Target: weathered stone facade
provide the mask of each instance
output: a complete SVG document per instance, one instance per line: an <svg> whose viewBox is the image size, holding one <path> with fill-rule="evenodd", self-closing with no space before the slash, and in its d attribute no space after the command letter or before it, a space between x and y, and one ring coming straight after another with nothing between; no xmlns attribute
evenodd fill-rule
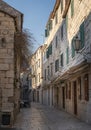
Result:
<svg viewBox="0 0 91 130"><path fill-rule="evenodd" d="M14 42L15 34L17 31L21 31L22 27L22 14L1 0L0 1L0 124L3 125L12 125L15 118L16 113L19 111L19 83L14 81L19 78L19 64L15 68L16 61L17 63L17 58L15 57ZM5 115L6 117L9 113L10 119L10 124L4 121Z"/></svg>
<svg viewBox="0 0 91 130"><path fill-rule="evenodd" d="M32 80L32 84L33 92L32 90L33 96L33 101L40 102L42 103L42 89L41 91L42 87L42 78L43 80L42 75L43 77L42 70L42 52L43 46L40 46L32 56L31 59L30 64L32 68L32 75L31 76Z"/></svg>
<svg viewBox="0 0 91 130"><path fill-rule="evenodd" d="M91 40L90 36L91 30L91 2L88 0L70 0L66 1L62 0L56 0L56 2L53 10L51 15L48 20L47 26L46 26L48 33L47 37L45 42L46 46L43 51L43 82L42 87L43 95L43 104L44 104L60 108L87 122L91 124L91 70ZM73 47L73 43L76 36L80 39L81 43L81 48L80 53L76 53ZM51 20L52 22L52 28L50 27L49 29L50 23ZM50 49L50 45L52 46Z"/></svg>

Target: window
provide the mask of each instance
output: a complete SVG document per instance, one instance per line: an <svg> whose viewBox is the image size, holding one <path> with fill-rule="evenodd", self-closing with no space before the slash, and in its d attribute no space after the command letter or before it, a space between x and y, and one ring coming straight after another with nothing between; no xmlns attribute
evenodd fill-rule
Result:
<svg viewBox="0 0 91 130"><path fill-rule="evenodd" d="M51 69L51 73L50 73L52 77L53 75L53 63L50 64Z"/></svg>
<svg viewBox="0 0 91 130"><path fill-rule="evenodd" d="M66 15L66 32L68 29L68 15Z"/></svg>
<svg viewBox="0 0 91 130"><path fill-rule="evenodd" d="M89 84L88 75L87 73L84 77L84 97L86 101L89 101Z"/></svg>
<svg viewBox="0 0 91 130"><path fill-rule="evenodd" d="M37 62L39 62L38 66L40 67L40 58L39 61Z"/></svg>
<svg viewBox="0 0 91 130"><path fill-rule="evenodd" d="M52 20L50 20L49 25L49 30L52 30Z"/></svg>
<svg viewBox="0 0 91 130"><path fill-rule="evenodd" d="M48 81L50 77L50 73L49 66L47 67L48 69L48 77L47 75Z"/></svg>
<svg viewBox="0 0 91 130"><path fill-rule="evenodd" d="M74 45L74 37L71 42L71 46L72 52L72 59L75 55L75 51L73 43Z"/></svg>
<svg viewBox="0 0 91 130"><path fill-rule="evenodd" d="M55 44L56 49L58 46L58 37L56 35L56 37L55 41L56 39Z"/></svg>
<svg viewBox="0 0 91 130"><path fill-rule="evenodd" d="M60 57L60 64L63 68L63 52Z"/></svg>
<svg viewBox="0 0 91 130"><path fill-rule="evenodd" d="M82 96L81 98L82 95L81 94L82 89L81 91L81 77L79 77L78 80L79 92L79 98L81 101Z"/></svg>
<svg viewBox="0 0 91 130"><path fill-rule="evenodd" d="M63 0L61 0L61 14L63 10Z"/></svg>
<svg viewBox="0 0 91 130"><path fill-rule="evenodd" d="M66 64L70 63L69 62L69 48L67 46L66 51Z"/></svg>
<svg viewBox="0 0 91 130"><path fill-rule="evenodd" d="M47 49L46 54L46 58L50 58L49 57L52 53L52 42Z"/></svg>
<svg viewBox="0 0 91 130"><path fill-rule="evenodd" d="M40 81L40 72L39 74L39 83Z"/></svg>
<svg viewBox="0 0 91 130"><path fill-rule="evenodd" d="M61 40L63 40L63 24L61 27Z"/></svg>
<svg viewBox="0 0 91 130"><path fill-rule="evenodd" d="M80 26L80 36L81 44L81 48L85 47L84 46L85 41L84 32L84 21Z"/></svg>
<svg viewBox="0 0 91 130"><path fill-rule="evenodd" d="M55 19L55 24L59 23L58 22L58 14L56 12Z"/></svg>
<svg viewBox="0 0 91 130"><path fill-rule="evenodd" d="M58 58L55 62L55 71L56 73L59 69L59 60Z"/></svg>
<svg viewBox="0 0 91 130"><path fill-rule="evenodd" d="M46 68L44 71L44 77L46 81Z"/></svg>
<svg viewBox="0 0 91 130"><path fill-rule="evenodd" d="M73 17L74 13L74 0L71 0L71 17Z"/></svg>

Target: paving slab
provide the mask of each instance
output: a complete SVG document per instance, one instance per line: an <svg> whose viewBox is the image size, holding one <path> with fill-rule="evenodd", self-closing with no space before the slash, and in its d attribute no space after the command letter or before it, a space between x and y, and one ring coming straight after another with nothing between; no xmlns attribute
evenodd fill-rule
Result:
<svg viewBox="0 0 91 130"><path fill-rule="evenodd" d="M21 109L20 113L17 118L16 123L15 121L14 128L15 128L23 130L91 130L91 125L87 124L88 123L83 122L69 114L63 111L57 109L51 108L47 106L41 105L37 103L32 103L30 108Z"/></svg>

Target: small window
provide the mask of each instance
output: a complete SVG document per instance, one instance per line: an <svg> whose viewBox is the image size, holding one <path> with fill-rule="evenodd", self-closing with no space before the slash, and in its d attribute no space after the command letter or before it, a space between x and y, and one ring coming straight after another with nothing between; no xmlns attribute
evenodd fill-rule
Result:
<svg viewBox="0 0 91 130"><path fill-rule="evenodd" d="M74 13L74 0L71 0L71 17L73 17Z"/></svg>
<svg viewBox="0 0 91 130"><path fill-rule="evenodd" d="M59 23L58 22L58 14L56 12L55 19L55 24Z"/></svg>
<svg viewBox="0 0 91 130"><path fill-rule="evenodd" d="M59 60L58 58L55 62L55 71L56 73L59 69Z"/></svg>
<svg viewBox="0 0 91 130"><path fill-rule="evenodd" d="M74 37L71 42L71 46L72 54L72 59L75 55L75 51L73 43L74 45Z"/></svg>
<svg viewBox="0 0 91 130"><path fill-rule="evenodd" d="M63 24L61 27L61 40L63 40Z"/></svg>
<svg viewBox="0 0 91 130"><path fill-rule="evenodd" d="M63 10L63 0L61 0L61 14Z"/></svg>
<svg viewBox="0 0 91 130"><path fill-rule="evenodd" d="M44 77L46 81L46 68L44 71Z"/></svg>
<svg viewBox="0 0 91 130"><path fill-rule="evenodd" d="M66 64L70 63L69 62L69 48L67 46L66 51Z"/></svg>
<svg viewBox="0 0 91 130"><path fill-rule="evenodd" d="M56 35L55 44L56 49L58 46L58 37Z"/></svg>
<svg viewBox="0 0 91 130"><path fill-rule="evenodd" d="M63 68L63 52L60 57L60 64Z"/></svg>

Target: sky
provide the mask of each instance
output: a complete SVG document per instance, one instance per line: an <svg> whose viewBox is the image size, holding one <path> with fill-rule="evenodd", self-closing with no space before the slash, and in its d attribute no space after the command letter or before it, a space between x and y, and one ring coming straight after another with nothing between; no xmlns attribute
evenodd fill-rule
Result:
<svg viewBox="0 0 91 130"><path fill-rule="evenodd" d="M31 33L32 33L35 40L36 40L35 49L36 50L39 46L43 44L44 39L45 27L48 20L50 14L53 9L54 5L56 0L3 0L6 2L10 5L24 14L24 18L23 27L29 29Z"/></svg>

